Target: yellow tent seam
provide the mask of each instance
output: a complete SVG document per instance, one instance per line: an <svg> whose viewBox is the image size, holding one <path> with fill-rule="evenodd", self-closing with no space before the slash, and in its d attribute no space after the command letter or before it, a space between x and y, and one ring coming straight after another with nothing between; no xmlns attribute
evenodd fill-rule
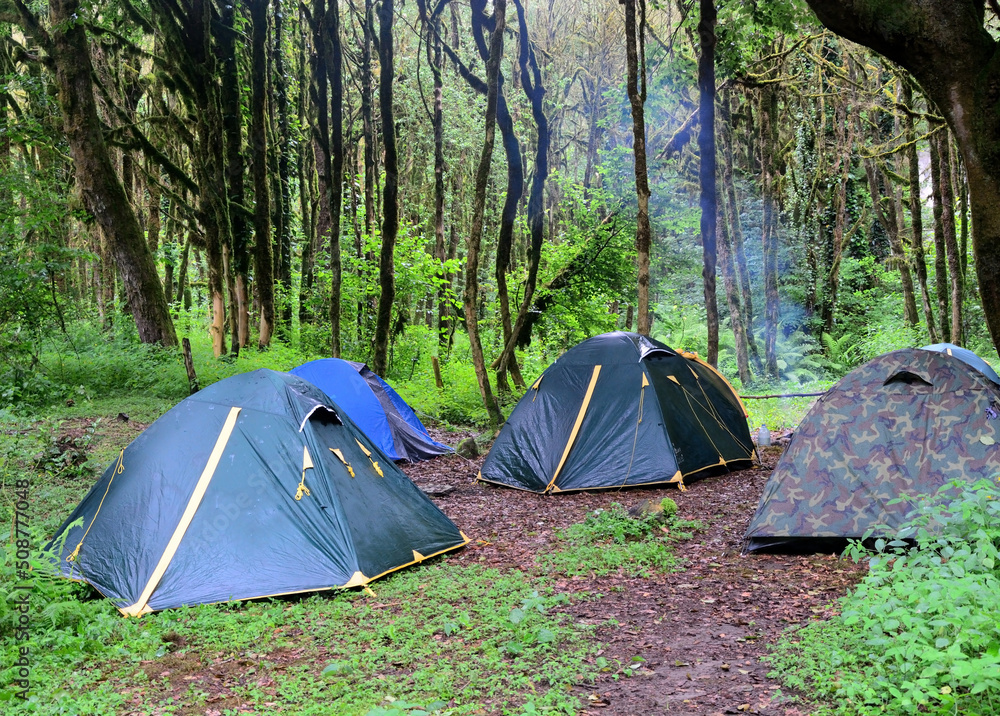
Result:
<svg viewBox="0 0 1000 716"><path fill-rule="evenodd" d="M595 365L593 371L592 376L572 430L559 463L550 481L546 487L546 491L550 490L553 486L561 471L566 461L574 443L584 418L595 388L601 369L601 365Z"/></svg>
<svg viewBox="0 0 1000 716"><path fill-rule="evenodd" d="M133 605L120 609L123 614L137 616L153 611L146 605L174 556L200 504L209 485L235 426L241 407L232 407L204 469L190 497L186 507L166 547L139 598Z"/></svg>

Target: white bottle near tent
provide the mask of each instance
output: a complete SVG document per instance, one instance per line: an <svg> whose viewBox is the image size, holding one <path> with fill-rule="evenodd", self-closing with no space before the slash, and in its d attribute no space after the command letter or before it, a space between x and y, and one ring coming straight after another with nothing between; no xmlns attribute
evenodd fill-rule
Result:
<svg viewBox="0 0 1000 716"><path fill-rule="evenodd" d="M757 445L760 447L766 447L771 445L771 436L770 431L766 425L767 424L762 424L757 432Z"/></svg>

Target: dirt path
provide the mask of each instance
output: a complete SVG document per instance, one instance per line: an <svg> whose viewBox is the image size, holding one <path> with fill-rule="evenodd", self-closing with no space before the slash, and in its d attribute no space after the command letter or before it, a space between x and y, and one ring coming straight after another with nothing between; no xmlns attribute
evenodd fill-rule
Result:
<svg viewBox="0 0 1000 716"><path fill-rule="evenodd" d="M603 625L613 619L618 626L600 626L597 631L609 668L593 687L580 688L589 713L630 715L672 713L703 715L750 713L771 716L800 716L802 710L771 700L779 685L766 677L768 669L759 658L787 627L831 615L831 603L862 576L862 568L833 556L740 555L742 538L779 451L775 449L765 456L765 466L694 482L684 494L672 489L631 490L546 496L472 483L480 462L451 456L403 468L418 485L445 484L456 488L452 494L434 500L473 541L457 560L476 561L492 566L533 569L535 555L553 540L553 530L584 520L588 511L618 502L628 507L646 498L672 497L678 504L680 517L703 520L709 527L677 548L686 561L682 572L646 579L565 579L556 584L561 591L601 593L604 598L577 602L568 608L581 622Z"/></svg>

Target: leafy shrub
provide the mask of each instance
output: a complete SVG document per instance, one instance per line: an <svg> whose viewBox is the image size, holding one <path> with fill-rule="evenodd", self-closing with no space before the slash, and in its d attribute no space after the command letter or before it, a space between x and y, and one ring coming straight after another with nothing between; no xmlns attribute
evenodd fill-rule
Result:
<svg viewBox="0 0 1000 716"><path fill-rule="evenodd" d="M841 600L842 614L829 622L811 625L787 635L770 656L776 674L789 685L838 702L837 714L882 713L1000 714L1000 489L995 482L981 481L972 486L954 482L932 496L918 501L914 515L890 542L879 538L871 555L858 542L848 550L852 556L868 556L870 571L863 583Z"/></svg>
<svg viewBox="0 0 1000 716"><path fill-rule="evenodd" d="M674 571L677 560L669 543L689 538L691 530L701 528L701 523L680 519L677 515L677 505L669 498L664 498L655 511L633 518L621 504L614 503L606 510L595 510L581 523L556 531L556 548L552 552L540 555L537 562L544 568L569 575L590 574L597 576L606 576L622 570L631 575L648 576L653 573Z"/></svg>

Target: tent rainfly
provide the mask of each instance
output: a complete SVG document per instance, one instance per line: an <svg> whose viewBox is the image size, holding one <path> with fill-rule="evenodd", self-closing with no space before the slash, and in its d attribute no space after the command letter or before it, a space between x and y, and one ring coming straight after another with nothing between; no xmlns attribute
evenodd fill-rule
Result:
<svg viewBox="0 0 1000 716"><path fill-rule="evenodd" d="M433 440L410 406L400 397L392 387L369 369L366 364L334 358L314 360L292 369L290 373L306 380L318 387L337 403L390 459L414 462L428 459L454 451L449 447Z"/></svg>
<svg viewBox="0 0 1000 716"><path fill-rule="evenodd" d="M62 525L49 547L63 576L87 582L115 603L123 614L136 616L173 607L364 585L382 575L467 544L467 538L317 387L288 374L262 369L220 381L178 403L127 446Z"/></svg>
<svg viewBox="0 0 1000 716"><path fill-rule="evenodd" d="M871 528L877 536L891 536L911 514L914 506L906 498L932 494L954 479L971 482L997 477L1000 465L1000 387L962 358L940 350L904 349L882 355L851 372L819 399L801 422L766 485L757 510L746 534L748 551L762 550L804 552L843 550L849 539L862 537Z"/></svg>
<svg viewBox="0 0 1000 716"><path fill-rule="evenodd" d="M693 355L680 353L655 340L633 333L611 332L583 341L556 360L522 397L499 434L482 467L479 480L540 493L670 483L683 488L687 477L751 466L754 451L742 403L730 384L713 368Z"/></svg>

